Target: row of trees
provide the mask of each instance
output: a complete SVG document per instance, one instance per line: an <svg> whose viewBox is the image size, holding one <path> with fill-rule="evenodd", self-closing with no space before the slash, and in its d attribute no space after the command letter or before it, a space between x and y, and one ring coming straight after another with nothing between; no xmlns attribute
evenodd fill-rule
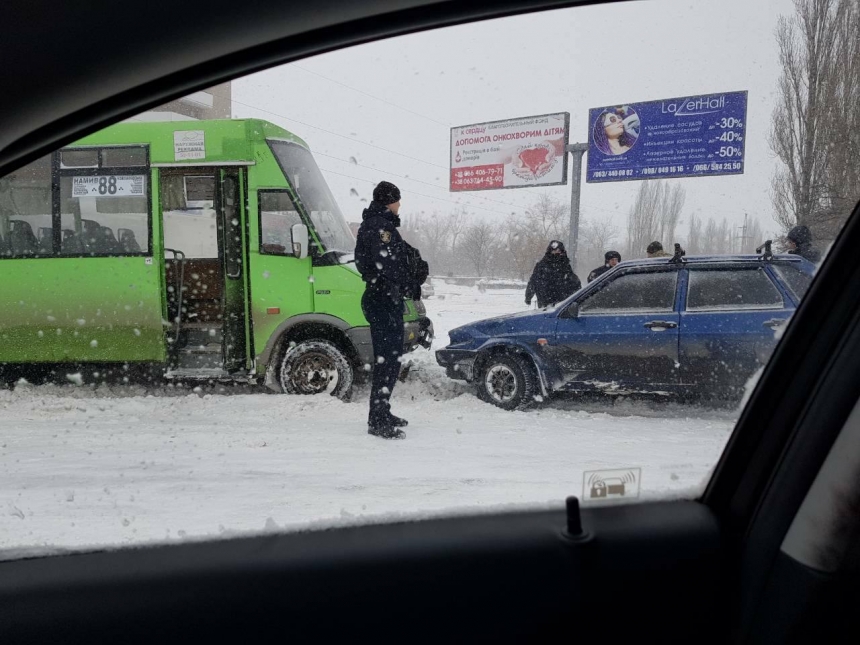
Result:
<svg viewBox="0 0 860 645"><path fill-rule="evenodd" d="M536 262L542 257L550 240L557 239L567 242L571 215L568 205L543 195L520 215L511 214L501 223L479 219L462 209L446 214L435 213L416 216L405 215L402 230L405 239L420 248L433 273L528 279ZM693 215L688 222L688 235L684 238L677 237L685 198L685 189L680 185L657 180L642 183L634 203L627 215L625 240L620 227L609 217L582 217L580 225L576 272L583 278L592 269L602 264L606 250L619 250L626 259L645 257L646 246L654 240L661 241L668 251L675 241L681 241L689 254L716 253L752 253L764 237L759 221L750 219L742 226L730 225L727 220L703 219Z"/></svg>

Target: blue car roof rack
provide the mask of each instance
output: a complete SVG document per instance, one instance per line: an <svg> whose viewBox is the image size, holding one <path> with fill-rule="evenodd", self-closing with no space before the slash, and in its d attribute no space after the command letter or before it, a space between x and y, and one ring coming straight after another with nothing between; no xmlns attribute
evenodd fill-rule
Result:
<svg viewBox="0 0 860 645"><path fill-rule="evenodd" d="M687 262L684 258L685 254L686 254L679 243L674 243L674 255L670 258L669 263L680 264Z"/></svg>
<svg viewBox="0 0 860 645"><path fill-rule="evenodd" d="M761 259L767 262L773 261L772 240L768 239L763 244L756 248L756 253L761 254Z"/></svg>

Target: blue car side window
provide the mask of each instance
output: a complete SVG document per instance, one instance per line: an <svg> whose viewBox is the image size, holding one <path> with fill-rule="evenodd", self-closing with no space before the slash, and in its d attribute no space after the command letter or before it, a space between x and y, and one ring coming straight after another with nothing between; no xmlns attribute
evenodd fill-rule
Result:
<svg viewBox="0 0 860 645"><path fill-rule="evenodd" d="M812 276L804 273L797 267L789 265L775 265L772 267L784 284L791 292L795 297L798 302L803 298L812 281Z"/></svg>
<svg viewBox="0 0 860 645"><path fill-rule="evenodd" d="M630 273L619 276L581 303L579 308L580 314L664 313L673 311L674 305L677 274L674 270L648 273Z"/></svg>
<svg viewBox="0 0 860 645"><path fill-rule="evenodd" d="M766 272L760 267L745 269L690 269L686 311L711 311L749 309L781 309L784 305L783 297Z"/></svg>

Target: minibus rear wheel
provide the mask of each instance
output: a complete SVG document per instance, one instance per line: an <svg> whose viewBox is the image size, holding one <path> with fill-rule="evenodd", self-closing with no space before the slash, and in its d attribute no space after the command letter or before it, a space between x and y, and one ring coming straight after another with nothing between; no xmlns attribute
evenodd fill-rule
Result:
<svg viewBox="0 0 860 645"><path fill-rule="evenodd" d="M319 339L311 339L301 341L289 347L284 354L278 373L281 387L284 392L290 394L320 394L327 393L342 399L348 398L354 378L354 369L346 354L331 341Z"/></svg>

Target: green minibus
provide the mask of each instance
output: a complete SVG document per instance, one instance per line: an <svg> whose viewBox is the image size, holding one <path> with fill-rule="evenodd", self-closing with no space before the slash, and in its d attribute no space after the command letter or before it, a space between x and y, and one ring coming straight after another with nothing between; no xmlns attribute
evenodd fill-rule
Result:
<svg viewBox="0 0 860 645"><path fill-rule="evenodd" d="M28 366L156 367L168 379L263 381L287 393L347 395L358 372L369 371L373 361L369 327L359 304L365 287L354 265L354 237L306 144L297 136L264 120L126 122L104 129L0 179L0 365L8 375ZM404 301L405 352L430 343L434 331L421 302Z"/></svg>

